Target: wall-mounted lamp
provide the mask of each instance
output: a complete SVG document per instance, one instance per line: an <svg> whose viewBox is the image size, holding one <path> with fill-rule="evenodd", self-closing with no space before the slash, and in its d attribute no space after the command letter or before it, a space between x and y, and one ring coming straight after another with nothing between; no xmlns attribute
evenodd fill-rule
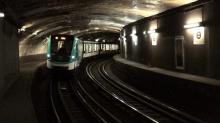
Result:
<svg viewBox="0 0 220 123"><path fill-rule="evenodd" d="M148 33L150 35L151 39L152 45L155 46L157 45L158 35L157 31L156 30L156 29L152 30L149 30Z"/></svg>
<svg viewBox="0 0 220 123"><path fill-rule="evenodd" d="M201 45L205 44L205 33L204 22L202 23L203 22L199 22L195 23L192 23L184 25L185 30L186 29L190 29L188 30L189 34L192 34L193 40L193 44L196 45Z"/></svg>
<svg viewBox="0 0 220 123"><path fill-rule="evenodd" d="M137 33L136 28L134 25L132 28L132 34L131 32L130 36L136 36Z"/></svg>
<svg viewBox="0 0 220 123"><path fill-rule="evenodd" d="M5 16L6 15L2 12L0 12L0 18L4 18Z"/></svg>
<svg viewBox="0 0 220 123"><path fill-rule="evenodd" d="M156 33L156 30L150 30L149 29L148 34L151 34Z"/></svg>
<svg viewBox="0 0 220 123"><path fill-rule="evenodd" d="M199 22L197 23L193 23L184 25L184 28L187 29L193 28L201 26L201 23Z"/></svg>

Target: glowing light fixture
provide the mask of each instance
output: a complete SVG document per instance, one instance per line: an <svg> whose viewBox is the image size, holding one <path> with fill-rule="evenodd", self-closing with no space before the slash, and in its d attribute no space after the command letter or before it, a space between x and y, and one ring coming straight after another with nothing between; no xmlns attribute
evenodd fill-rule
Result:
<svg viewBox="0 0 220 123"><path fill-rule="evenodd" d="M139 45L138 44L138 36L134 35L132 37L132 42L134 45L135 46Z"/></svg>
<svg viewBox="0 0 220 123"><path fill-rule="evenodd" d="M143 34L146 35L146 31L143 31Z"/></svg>
<svg viewBox="0 0 220 123"><path fill-rule="evenodd" d="M193 28L201 26L201 23L190 23L192 24L188 24L184 25L185 30L186 29Z"/></svg>
<svg viewBox="0 0 220 123"><path fill-rule="evenodd" d="M156 33L156 30L150 30L149 29L148 34L151 34Z"/></svg>
<svg viewBox="0 0 220 123"><path fill-rule="evenodd" d="M96 30L99 30L99 28L97 27L93 28Z"/></svg>
<svg viewBox="0 0 220 123"><path fill-rule="evenodd" d="M134 25L132 28L132 34L131 32L130 36L136 36L137 33L136 28Z"/></svg>
<svg viewBox="0 0 220 123"><path fill-rule="evenodd" d="M74 56L70 57L73 59L76 57Z"/></svg>
<svg viewBox="0 0 220 123"><path fill-rule="evenodd" d="M26 29L24 28L22 28L19 30L24 32Z"/></svg>
<svg viewBox="0 0 220 123"><path fill-rule="evenodd" d="M65 37L61 37L61 40L66 40L66 38Z"/></svg>
<svg viewBox="0 0 220 123"><path fill-rule="evenodd" d="M58 40L58 37L56 35L55 39Z"/></svg>
<svg viewBox="0 0 220 123"><path fill-rule="evenodd" d="M98 38L94 41L98 42L100 40Z"/></svg>
<svg viewBox="0 0 220 123"><path fill-rule="evenodd" d="M47 54L47 58L50 58L50 54Z"/></svg>
<svg viewBox="0 0 220 123"><path fill-rule="evenodd" d="M0 12L0 18L4 18L5 16L6 15L2 12Z"/></svg>
<svg viewBox="0 0 220 123"><path fill-rule="evenodd" d="M151 41L152 41L152 45L155 46L157 45L158 37L158 33L152 33L151 35L150 33Z"/></svg>
<svg viewBox="0 0 220 123"><path fill-rule="evenodd" d="M36 36L37 35L39 31L36 31L31 34Z"/></svg>
<svg viewBox="0 0 220 123"><path fill-rule="evenodd" d="M149 30L148 33L150 35L152 44L154 46L158 45L157 44L158 38L158 34L156 30L156 29L152 30Z"/></svg>

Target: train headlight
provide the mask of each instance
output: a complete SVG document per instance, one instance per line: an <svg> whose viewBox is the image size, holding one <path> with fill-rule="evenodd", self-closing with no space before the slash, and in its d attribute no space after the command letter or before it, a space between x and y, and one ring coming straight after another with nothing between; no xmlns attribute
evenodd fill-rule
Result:
<svg viewBox="0 0 220 123"><path fill-rule="evenodd" d="M76 57L74 56L70 57L73 59Z"/></svg>
<svg viewBox="0 0 220 123"><path fill-rule="evenodd" d="M52 56L49 54L47 54L47 58L50 58Z"/></svg>

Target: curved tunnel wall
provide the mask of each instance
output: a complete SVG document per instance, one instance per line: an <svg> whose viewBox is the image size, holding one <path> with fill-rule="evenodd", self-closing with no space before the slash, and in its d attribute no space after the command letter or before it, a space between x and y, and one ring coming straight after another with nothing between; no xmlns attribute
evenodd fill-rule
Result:
<svg viewBox="0 0 220 123"><path fill-rule="evenodd" d="M19 71L19 56L18 45L19 47L18 40L17 27L9 22L8 22L6 18L1 18L0 21L0 98L3 93L4 90L13 82L16 77L15 75L17 75Z"/></svg>
<svg viewBox="0 0 220 123"><path fill-rule="evenodd" d="M28 42L30 43L25 43L19 44L19 55L20 57L29 56L44 54L46 54L47 46L47 44L45 42L41 41L37 42L39 43L32 43Z"/></svg>
<svg viewBox="0 0 220 123"><path fill-rule="evenodd" d="M219 25L219 19L212 19L219 17L214 16L219 10L215 3L219 1L210 1L205 3L197 2L167 11L151 17L145 18L136 22L130 24L124 27L121 31L121 57L130 60L150 66L176 71L215 78L220 78L219 57L219 41L215 39L217 39L219 34L213 30L218 29L219 31L219 26L212 26L215 25ZM182 49L181 58L184 60L179 60L179 55L176 55L181 52L179 50L181 45L177 43L181 40L182 44ZM186 26L191 26L194 24L199 24L199 26L189 28ZM178 68L179 61L183 62Z"/></svg>

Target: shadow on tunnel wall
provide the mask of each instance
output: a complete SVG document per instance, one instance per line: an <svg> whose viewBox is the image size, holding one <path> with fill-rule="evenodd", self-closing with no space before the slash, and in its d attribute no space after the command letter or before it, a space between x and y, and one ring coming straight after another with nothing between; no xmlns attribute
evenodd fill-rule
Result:
<svg viewBox="0 0 220 123"><path fill-rule="evenodd" d="M36 54L38 55L33 55L23 56L19 58L19 60L21 64L24 63L30 62L41 61L46 61L46 54Z"/></svg>

